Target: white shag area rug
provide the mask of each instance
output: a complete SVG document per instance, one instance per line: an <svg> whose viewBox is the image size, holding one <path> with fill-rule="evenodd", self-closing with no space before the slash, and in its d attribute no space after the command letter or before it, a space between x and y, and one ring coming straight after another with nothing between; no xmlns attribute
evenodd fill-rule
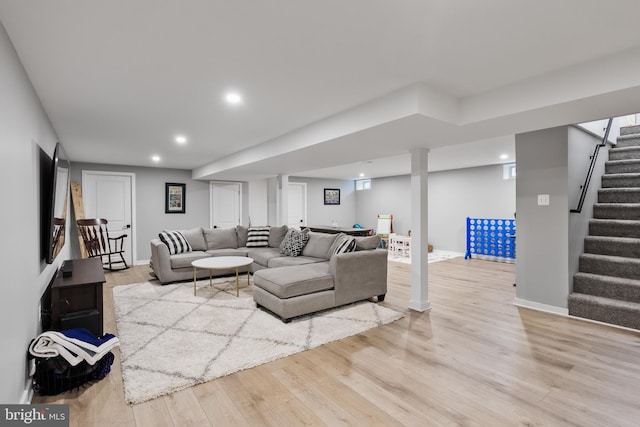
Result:
<svg viewBox="0 0 640 427"><path fill-rule="evenodd" d="M210 287L207 280L198 281L197 297L193 295L193 282L162 286L149 282L113 287L113 293L121 357L121 363L126 403L136 404L226 375L300 352L392 322L403 317L401 313L366 301L295 319L286 324L269 313L257 308L252 298L251 288L241 288L239 299L235 295L235 280L214 278L214 286Z"/></svg>
<svg viewBox="0 0 640 427"><path fill-rule="evenodd" d="M428 263L438 262L450 259L464 256L464 253L440 250L433 250L433 252L428 253ZM411 264L411 258L408 256L401 256L395 255L389 250L388 257L388 261L398 262L407 264Z"/></svg>

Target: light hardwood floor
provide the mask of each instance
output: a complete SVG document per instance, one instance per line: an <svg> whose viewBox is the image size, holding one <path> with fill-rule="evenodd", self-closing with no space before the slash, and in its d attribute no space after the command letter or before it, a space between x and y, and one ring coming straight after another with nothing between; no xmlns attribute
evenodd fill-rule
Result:
<svg viewBox="0 0 640 427"><path fill-rule="evenodd" d="M640 422L640 332L633 332L521 308L514 307L513 265L458 258L429 265L429 288L432 310L422 314L407 309L410 292L410 265L389 262L389 290L384 305L403 312L406 316L397 322L305 352L225 377L132 407L124 402L118 351L112 372L104 380L85 389L50 398L35 397L34 402L69 403L71 426L209 426L254 425L258 426L341 425L393 426L398 425L432 426L637 426ZM124 272L108 273L104 294L105 306L105 331L116 331L111 287L149 280L148 267L134 267Z"/></svg>

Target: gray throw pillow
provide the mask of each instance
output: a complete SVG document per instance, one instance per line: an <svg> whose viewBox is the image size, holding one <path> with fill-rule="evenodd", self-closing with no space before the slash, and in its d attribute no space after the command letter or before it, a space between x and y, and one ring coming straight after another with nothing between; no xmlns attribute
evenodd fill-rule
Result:
<svg viewBox="0 0 640 427"><path fill-rule="evenodd" d="M238 247L238 242L237 235L235 227L234 228L220 229L210 229L204 230L204 233L207 245L207 250L220 249L234 249Z"/></svg>
<svg viewBox="0 0 640 427"><path fill-rule="evenodd" d="M240 225L239 224L236 228L238 243L238 247L245 247L247 243L248 235L248 228L244 226Z"/></svg>
<svg viewBox="0 0 640 427"><path fill-rule="evenodd" d="M284 225L279 227L273 227L275 226L270 227L268 243L268 247L276 248L280 247L281 244L288 231L288 225Z"/></svg>
<svg viewBox="0 0 640 427"><path fill-rule="evenodd" d="M333 234L309 231L309 239L302 252L302 255L312 257L324 259L329 259L331 255L330 250L339 234Z"/></svg>
<svg viewBox="0 0 640 427"><path fill-rule="evenodd" d="M377 235L372 236L356 237L356 251L363 250L369 250L376 249L380 243L381 237Z"/></svg>

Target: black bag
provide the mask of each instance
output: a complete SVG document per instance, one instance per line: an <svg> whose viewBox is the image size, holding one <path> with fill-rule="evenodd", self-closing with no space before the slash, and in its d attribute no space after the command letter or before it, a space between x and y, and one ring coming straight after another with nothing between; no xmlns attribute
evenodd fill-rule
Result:
<svg viewBox="0 0 640 427"><path fill-rule="evenodd" d="M103 378L110 372L114 357L113 353L109 352L98 361L95 365L91 365L84 361L75 366L71 366L62 356L58 356L50 358L35 357L36 369L33 379L33 385L34 391L40 395L56 395L88 383L90 384Z"/></svg>

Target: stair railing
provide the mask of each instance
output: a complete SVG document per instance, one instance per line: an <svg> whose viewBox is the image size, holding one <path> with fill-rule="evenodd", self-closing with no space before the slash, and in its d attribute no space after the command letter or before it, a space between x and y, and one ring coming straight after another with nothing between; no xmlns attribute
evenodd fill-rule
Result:
<svg viewBox="0 0 640 427"><path fill-rule="evenodd" d="M569 210L572 213L581 213L588 189L596 163L598 155L600 149L606 145L613 121L613 118L610 118L609 120L601 143L596 145L594 149L594 153L590 157L591 161L590 162L589 168L583 185L580 186L581 192L577 208Z"/></svg>

